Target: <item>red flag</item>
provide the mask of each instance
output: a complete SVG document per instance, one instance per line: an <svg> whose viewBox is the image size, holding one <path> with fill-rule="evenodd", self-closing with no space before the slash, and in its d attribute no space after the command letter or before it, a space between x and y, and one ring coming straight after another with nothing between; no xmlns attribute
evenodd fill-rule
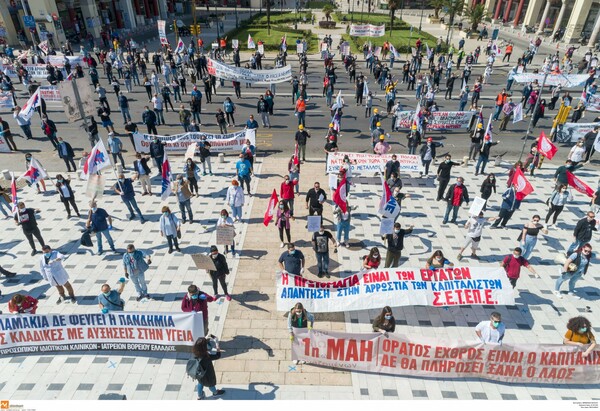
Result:
<svg viewBox="0 0 600 411"><path fill-rule="evenodd" d="M538 140L538 144L537 148L539 152L550 160L554 157L558 149L546 136L543 130L540 135L540 139Z"/></svg>
<svg viewBox="0 0 600 411"><path fill-rule="evenodd" d="M278 198L275 188L269 201L268 206L266 210L264 215L263 224L266 226L268 226L273 217L274 211L278 203Z"/></svg>
<svg viewBox="0 0 600 411"><path fill-rule="evenodd" d="M293 163L294 165L298 165L299 163L299 147L297 142L295 145L295 150L294 154Z"/></svg>
<svg viewBox="0 0 600 411"><path fill-rule="evenodd" d="M594 197L595 191L572 173L567 170L567 176L568 184L576 190L583 194L585 194L590 197Z"/></svg>
<svg viewBox="0 0 600 411"><path fill-rule="evenodd" d="M379 209L379 213L383 215L386 206L388 202L391 197L391 191L384 177L383 176L381 177L382 183L382 197L380 201Z"/></svg>
<svg viewBox="0 0 600 411"><path fill-rule="evenodd" d="M18 208L17 206L18 202L17 190L16 181L14 175L15 174L11 172L12 181L11 182L12 212L15 213L17 212ZM20 215L19 218L20 220Z"/></svg>
<svg viewBox="0 0 600 411"><path fill-rule="evenodd" d="M512 183L515 187L516 191L516 200L521 201L529 194L534 191L533 187L525 177L521 169L517 168L513 174Z"/></svg>
<svg viewBox="0 0 600 411"><path fill-rule="evenodd" d="M338 184L338 186L333 196L333 201L340 209L343 213L347 213L347 194L346 190L347 180L345 176Z"/></svg>

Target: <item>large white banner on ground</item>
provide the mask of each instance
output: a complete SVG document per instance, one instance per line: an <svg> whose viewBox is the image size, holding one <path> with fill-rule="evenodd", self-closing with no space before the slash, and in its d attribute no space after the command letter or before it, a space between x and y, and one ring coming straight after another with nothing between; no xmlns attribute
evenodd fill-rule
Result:
<svg viewBox="0 0 600 411"><path fill-rule="evenodd" d="M600 384L600 350L596 349L587 356L583 355L586 347L558 344L501 344L484 344L474 338L471 342L468 335L464 340L450 340L419 336L412 338L395 333L346 333L324 330L309 330L305 328L293 328L294 338L292 345L292 359L305 361L311 364L348 370L385 374L434 378L445 380L449 378L479 378L510 383L561 384Z"/></svg>
<svg viewBox="0 0 600 411"><path fill-rule="evenodd" d="M580 85L584 84L589 77L587 74L572 74L568 75L564 74L549 74L544 85L549 86L555 86L560 85L567 88L580 86ZM523 73L521 74L515 74L513 77L514 81L518 83L525 83L532 82L537 79L540 86L544 79L545 74Z"/></svg>
<svg viewBox="0 0 600 411"><path fill-rule="evenodd" d="M380 26L373 25L369 24L361 25L356 25L354 24L350 26L350 30L349 34L352 36L365 37L381 37L385 35L385 24Z"/></svg>
<svg viewBox="0 0 600 411"><path fill-rule="evenodd" d="M440 130L468 128L471 118L476 113L469 111L458 111L454 112L442 111L432 113L427 124L427 130ZM415 115L415 111L403 111L398 113L397 112L396 124L396 128L403 128L407 129L411 127Z"/></svg>
<svg viewBox="0 0 600 411"><path fill-rule="evenodd" d="M330 153L327 158L327 168L326 172L330 174L335 174L339 173L340 168L344 163L344 157L348 156L351 168L351 173L353 176L360 175L371 175L383 169L386 163L392 159L392 154L381 155L365 153L335 152L337 153ZM400 164L400 172L420 172L422 168L421 156L404 154L395 154Z"/></svg>
<svg viewBox="0 0 600 411"><path fill-rule="evenodd" d="M315 281L286 273L278 273L276 277L277 295L277 310L286 312L297 302L301 302L309 312L338 312L364 310L388 305L392 307L421 305L438 307L466 305L515 305L513 291L503 268L465 267L457 267L435 270L404 267L395 269L372 270L361 272L333 282L325 282Z"/></svg>
<svg viewBox="0 0 600 411"><path fill-rule="evenodd" d="M588 132L593 131L595 127L600 127L600 123L567 123L558 126L556 134L556 141L563 143L577 142L579 139L584 137Z"/></svg>
<svg viewBox="0 0 600 411"><path fill-rule="evenodd" d="M0 357L24 353L39 353L65 351L94 351L103 350L171 352L180 351L190 351L197 338L204 336L202 313L111 312L107 314L98 313L92 314L0 315Z"/></svg>
<svg viewBox="0 0 600 411"><path fill-rule="evenodd" d="M46 69L46 65L42 64L36 65L30 64L26 64L22 66L25 68L32 78L40 78L47 79L48 73ZM12 78L18 78L17 71L13 65L4 65L0 64L0 70ZM67 74L63 68L59 68L62 70L64 78L66 78Z"/></svg>
<svg viewBox="0 0 600 411"><path fill-rule="evenodd" d="M51 55L47 57L47 61L54 66L60 68L64 68L65 58L68 59L73 68L78 64L84 68L88 67L87 63L85 63L82 55L73 56L55 55Z"/></svg>
<svg viewBox="0 0 600 411"><path fill-rule="evenodd" d="M247 139L251 140L251 145L255 145L255 130L243 130L235 133L223 134L214 134L199 132L194 132L178 134L167 136L138 133L133 134L136 151L142 153L148 153L151 142L157 137L162 142L166 144L166 150L170 152L181 153L185 153L190 145L198 143L205 137L211 146L211 152L240 152L244 146Z"/></svg>
<svg viewBox="0 0 600 411"><path fill-rule="evenodd" d="M40 92L40 96L47 102L62 102L60 91L59 91L57 86L53 86L49 85L50 86L40 86L39 88Z"/></svg>
<svg viewBox="0 0 600 411"><path fill-rule="evenodd" d="M229 65L221 63L212 59L208 59L208 70L209 74L213 75L220 79L232 81L246 82L256 84L266 84L286 82L290 81L292 78L292 69L290 65L280 68L265 70L253 70Z"/></svg>

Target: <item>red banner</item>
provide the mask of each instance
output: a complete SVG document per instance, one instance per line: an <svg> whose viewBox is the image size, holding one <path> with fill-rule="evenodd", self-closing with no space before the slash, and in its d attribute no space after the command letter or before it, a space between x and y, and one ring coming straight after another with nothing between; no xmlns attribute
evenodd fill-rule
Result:
<svg viewBox="0 0 600 411"><path fill-rule="evenodd" d="M595 191L572 173L567 171L568 184L576 190L583 194L585 194L590 197L594 197Z"/></svg>

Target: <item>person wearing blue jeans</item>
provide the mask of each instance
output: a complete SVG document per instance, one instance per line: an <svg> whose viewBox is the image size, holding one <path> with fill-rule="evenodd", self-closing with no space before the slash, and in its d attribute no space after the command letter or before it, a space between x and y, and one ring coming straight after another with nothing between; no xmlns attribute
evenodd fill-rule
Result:
<svg viewBox="0 0 600 411"><path fill-rule="evenodd" d="M193 215L191 207L191 200L192 194L189 188L189 182L183 179L183 175L179 175L177 181L174 183L173 190L176 194L178 199L179 208L181 213L182 222L186 224L186 209L189 215L190 223L193 223Z"/></svg>
<svg viewBox="0 0 600 411"><path fill-rule="evenodd" d="M245 158L244 154L239 154L239 159L236 163L236 167L237 177L243 191L244 183L246 183L247 189L247 193L251 196L250 190L250 186L251 176L253 173L253 169L251 163Z"/></svg>
<svg viewBox="0 0 600 411"><path fill-rule="evenodd" d="M132 243L127 246L127 251L123 257L123 264L125 276L132 281L138 294L137 301L139 301L145 298L150 298L147 288L145 277L145 273L148 269L152 259L144 253L138 250L137 251ZM147 257L147 261L143 259Z"/></svg>
<svg viewBox="0 0 600 411"><path fill-rule="evenodd" d="M242 209L244 202L244 197L243 188L239 186L239 182L234 179L231 186L228 188L226 196L226 201L232 209L232 217L235 222L240 221L242 217Z"/></svg>
<svg viewBox="0 0 600 411"><path fill-rule="evenodd" d="M484 143L480 150L480 154L479 158L475 167L475 175L477 175L481 172L483 175L485 172L485 166L489 160L490 154L490 150L492 146L499 144L499 141L493 143L490 136L486 135L484 139Z"/></svg>
<svg viewBox="0 0 600 411"><path fill-rule="evenodd" d="M121 197L121 198L127 207L130 213L129 220L133 220L135 217L134 209L143 224L146 221L141 212L137 204L135 197L135 192L133 186L133 180L129 178L125 178L124 174L120 173L117 184L115 186L115 190Z"/></svg>
<svg viewBox="0 0 600 411"><path fill-rule="evenodd" d="M91 200L90 205L91 209L88 216L86 227L91 228L92 231L96 233L98 254L100 255L103 253L102 242L102 236L105 237L112 251L116 252L113 239L110 234L110 229L112 229L112 217L103 209L97 207L97 203Z"/></svg>
<svg viewBox="0 0 600 411"><path fill-rule="evenodd" d="M595 217L595 213L590 211L584 218L579 220L577 223L573 233L573 243L569 247L567 251L567 255L571 254L577 249L583 245L591 241L592 237L593 231L597 231Z"/></svg>
<svg viewBox="0 0 600 411"><path fill-rule="evenodd" d="M335 242L331 232L325 230L322 224L321 225L319 231L313 233L312 242L316 257L317 261L318 269L318 277L322 278L324 274L327 278L330 278L329 271L329 249L328 245L329 239L335 246Z"/></svg>
<svg viewBox="0 0 600 411"><path fill-rule="evenodd" d="M540 220L540 216L536 214L533 217L531 222L524 225L521 236L521 247L523 251L522 254L523 258L529 260L535 246L537 242L539 232L542 231L542 233L547 234L548 230L544 228L544 225L539 224Z"/></svg>
<svg viewBox="0 0 600 411"><path fill-rule="evenodd" d="M348 207L346 213L343 213L339 206L336 206L333 212L334 216L336 220L336 246L338 247L341 245L348 246L350 226L351 217L350 216L350 208ZM342 239L342 234L343 236L343 242Z"/></svg>
<svg viewBox="0 0 600 411"><path fill-rule="evenodd" d="M565 263L561 274L558 278L555 284L555 294L558 298L562 298L560 288L563 282L568 281L568 294L578 299L581 299L575 293L575 284L582 276L586 274L590 263L593 257L591 244L586 243L577 251L571 254Z"/></svg>

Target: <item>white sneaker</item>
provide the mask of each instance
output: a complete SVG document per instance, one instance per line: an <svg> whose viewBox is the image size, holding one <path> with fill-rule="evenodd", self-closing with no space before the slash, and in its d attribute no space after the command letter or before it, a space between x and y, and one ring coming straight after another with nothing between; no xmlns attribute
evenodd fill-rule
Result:
<svg viewBox="0 0 600 411"><path fill-rule="evenodd" d="M561 292L559 291L554 291L555 296L560 299L562 299L563 298Z"/></svg>
<svg viewBox="0 0 600 411"><path fill-rule="evenodd" d="M284 247L284 243L283 242L280 244L280 248L283 248Z"/></svg>
<svg viewBox="0 0 600 411"><path fill-rule="evenodd" d="M336 247L340 248L338 247L340 247L340 243L338 242L336 242Z"/></svg>
<svg viewBox="0 0 600 411"><path fill-rule="evenodd" d="M293 364L296 365L298 365L299 361L297 360L293 360Z"/></svg>
<svg viewBox="0 0 600 411"><path fill-rule="evenodd" d="M568 295L574 298L575 299L580 300L581 298L581 297L577 295L573 292L568 292Z"/></svg>

